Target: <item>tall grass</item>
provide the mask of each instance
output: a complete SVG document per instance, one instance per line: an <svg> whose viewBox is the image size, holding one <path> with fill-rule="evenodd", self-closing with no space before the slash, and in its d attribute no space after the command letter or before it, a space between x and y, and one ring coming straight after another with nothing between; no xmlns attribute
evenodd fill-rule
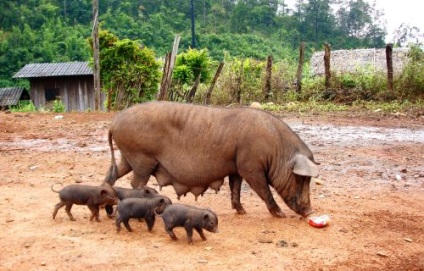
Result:
<svg viewBox="0 0 424 271"><path fill-rule="evenodd" d="M394 77L394 90L388 90L387 75L382 72L377 72L371 67L360 68L354 73L332 74L329 90L324 87L324 76L317 76L312 73L308 64L304 65L301 93L296 93L295 78L296 67L295 63L279 62L273 64L271 83L272 89L272 99L265 101L265 95L264 91L266 62L249 59L242 59L227 57L225 61L225 66L212 95L212 104L225 105L236 103L247 105L254 101L265 103L270 102L281 104L297 102L321 103L325 105L322 109L329 109L328 102L351 106L359 101L370 102L376 102L388 104L403 104L410 105L424 99L424 54L422 50L412 46L408 56L409 60L400 75ZM207 85L200 88L198 102L202 101L202 97L207 89Z"/></svg>

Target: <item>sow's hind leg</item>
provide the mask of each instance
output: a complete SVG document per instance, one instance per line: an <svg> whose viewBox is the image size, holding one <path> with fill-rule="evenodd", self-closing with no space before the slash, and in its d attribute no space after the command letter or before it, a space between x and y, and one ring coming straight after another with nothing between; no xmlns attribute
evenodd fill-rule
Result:
<svg viewBox="0 0 424 271"><path fill-rule="evenodd" d="M116 166L113 162L108 171L105 180L105 182L111 185L112 186L115 184L116 180L129 173L132 169L131 165L128 162L126 158L122 155L120 160L118 164Z"/></svg>
<svg viewBox="0 0 424 271"><path fill-rule="evenodd" d="M131 186L134 188L140 188L144 187L147 183L150 177L154 172L158 164L157 160L153 158L149 157L145 155L139 155L131 157L128 161L132 166L133 174L133 178L131 181Z"/></svg>
<svg viewBox="0 0 424 271"><path fill-rule="evenodd" d="M237 175L230 175L229 178L229 183L231 194L231 198L232 208L236 210L238 214L246 214L246 212L242 205L240 201L240 196L241 190L242 180L241 176Z"/></svg>

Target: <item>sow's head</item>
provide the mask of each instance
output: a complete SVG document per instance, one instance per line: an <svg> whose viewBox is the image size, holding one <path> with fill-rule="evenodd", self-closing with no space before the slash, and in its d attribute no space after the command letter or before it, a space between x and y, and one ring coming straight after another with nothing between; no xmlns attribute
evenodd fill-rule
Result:
<svg viewBox="0 0 424 271"><path fill-rule="evenodd" d="M280 195L289 208L296 212L304 217L306 217L312 213L313 213L310 200L310 182L312 177L318 177L319 173L317 165L310 159L306 156L301 154L297 154L292 158L288 164L291 170L288 180L283 184L278 186L277 190Z"/></svg>

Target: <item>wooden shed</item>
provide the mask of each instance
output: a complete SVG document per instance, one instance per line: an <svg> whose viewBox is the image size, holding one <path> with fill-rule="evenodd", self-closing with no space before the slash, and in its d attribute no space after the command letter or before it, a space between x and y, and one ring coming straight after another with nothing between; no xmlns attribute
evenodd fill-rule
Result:
<svg viewBox="0 0 424 271"><path fill-rule="evenodd" d="M44 107L49 107L53 101L59 99L65 106L67 111L78 111L95 110L95 104L94 78L92 69L88 66L88 62L67 62L63 63L35 63L26 65L12 77L15 78L25 78L30 80L30 96L33 103L37 109ZM102 92L100 104L101 110L104 110L104 104L105 96Z"/></svg>
<svg viewBox="0 0 424 271"><path fill-rule="evenodd" d="M15 106L17 105L19 101L25 100L29 100L29 96L25 88L21 87L10 87L8 88L0 88L0 109L5 109L11 106Z"/></svg>

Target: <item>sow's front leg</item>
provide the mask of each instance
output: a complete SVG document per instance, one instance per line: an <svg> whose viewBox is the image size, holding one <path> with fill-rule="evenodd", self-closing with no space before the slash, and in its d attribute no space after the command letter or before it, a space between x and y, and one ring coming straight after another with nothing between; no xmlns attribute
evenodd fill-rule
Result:
<svg viewBox="0 0 424 271"><path fill-rule="evenodd" d="M245 172L241 174L248 183L250 186L265 203L269 211L273 216L278 217L286 217L274 199L266 178L262 173L256 172L256 174L251 172Z"/></svg>
<svg viewBox="0 0 424 271"><path fill-rule="evenodd" d="M246 180L254 191L256 192L261 199L265 202L268 209L271 214L276 217L286 217L286 216L282 211L276 202L273 197L269 186L265 179L266 178L259 178L252 181L248 179L246 179Z"/></svg>
<svg viewBox="0 0 424 271"><path fill-rule="evenodd" d="M229 178L229 184L231 192L231 198L232 208L236 210L238 214L246 214L246 212L242 205L240 201L240 197L242 180L241 176L237 175L230 175Z"/></svg>

